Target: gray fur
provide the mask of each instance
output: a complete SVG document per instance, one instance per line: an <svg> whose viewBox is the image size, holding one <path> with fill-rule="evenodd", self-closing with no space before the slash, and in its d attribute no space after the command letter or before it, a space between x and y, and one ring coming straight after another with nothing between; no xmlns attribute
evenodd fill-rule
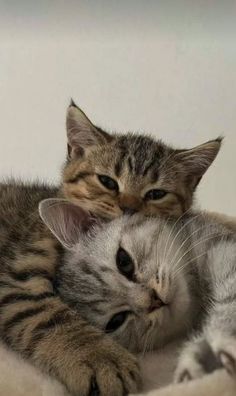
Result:
<svg viewBox="0 0 236 396"><path fill-rule="evenodd" d="M59 274L59 291L62 297L94 325L104 330L111 317L117 312L130 311L126 321L111 335L122 344L133 351L143 351L157 347L167 342L172 338L196 327L199 335L190 341L183 353L177 373L177 377L182 379L187 374L188 378L193 378L198 372L209 372L223 365L217 353L222 352L220 346L214 347L215 338L220 343L228 339L236 345L236 301L234 297L236 288L236 237L231 231L212 221L204 214L197 213L183 216L180 220L155 218L145 218L140 215L119 218L107 224L92 227L89 233L80 232L77 243L67 253ZM120 245L128 252L135 262L135 279L130 281L118 271L115 257ZM158 295L167 305L150 313L148 312L151 288L155 290ZM229 354L229 349L222 343L223 355ZM188 360L190 354L194 362L191 367Z"/></svg>

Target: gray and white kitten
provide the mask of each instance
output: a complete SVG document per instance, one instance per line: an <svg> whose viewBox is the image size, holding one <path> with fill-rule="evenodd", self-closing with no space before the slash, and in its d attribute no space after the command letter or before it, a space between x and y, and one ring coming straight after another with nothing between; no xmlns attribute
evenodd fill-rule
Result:
<svg viewBox="0 0 236 396"><path fill-rule="evenodd" d="M64 200L49 199L40 203L40 214L46 224L66 249L66 253L59 272L57 287L63 299L94 325L107 332L125 347L134 352L145 351L157 348L170 340L195 328L194 334L184 348L180 357L176 373L176 380L181 381L201 376L223 366L229 371L236 371L236 235L217 223L210 221L207 215L198 213L184 216L178 220L155 218L145 218L141 214L121 217L108 223L101 223L79 207Z"/></svg>

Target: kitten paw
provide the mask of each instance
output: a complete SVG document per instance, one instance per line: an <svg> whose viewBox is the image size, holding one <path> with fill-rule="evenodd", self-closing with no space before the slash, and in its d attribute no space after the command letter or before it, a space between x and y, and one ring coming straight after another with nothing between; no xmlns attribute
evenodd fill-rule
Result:
<svg viewBox="0 0 236 396"><path fill-rule="evenodd" d="M138 363L135 356L130 353L125 349L107 337L100 340L80 348L80 352L76 366L76 372L67 374L74 383L66 384L73 395L86 396L122 396L137 392L141 386L141 377Z"/></svg>
<svg viewBox="0 0 236 396"><path fill-rule="evenodd" d="M213 334L211 338L212 338L211 343L212 347L219 359L222 365L230 375L236 375L236 338L229 335L222 334L216 335Z"/></svg>
<svg viewBox="0 0 236 396"><path fill-rule="evenodd" d="M181 382L185 382L190 380L199 378L207 374L212 372L217 369L222 367L222 363L219 357L214 352L209 344L205 339L201 339L190 342L185 346L180 356L179 362L176 370L174 379L177 383Z"/></svg>

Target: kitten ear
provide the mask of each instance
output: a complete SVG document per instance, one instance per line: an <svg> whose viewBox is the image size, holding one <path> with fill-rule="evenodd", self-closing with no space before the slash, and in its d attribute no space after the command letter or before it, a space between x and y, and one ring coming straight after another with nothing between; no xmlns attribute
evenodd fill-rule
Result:
<svg viewBox="0 0 236 396"><path fill-rule="evenodd" d="M70 104L67 111L67 117L66 121L68 144L68 154L69 158L75 158L83 155L84 151L88 148L92 146L101 145L106 143L112 140L112 137L107 133L98 128L92 123L81 109L71 100Z"/></svg>
<svg viewBox="0 0 236 396"><path fill-rule="evenodd" d="M43 221L50 230L61 243L65 248L70 249L77 243L78 243L82 235L89 231L93 226L93 225L98 224L98 219L92 216L89 212L78 206L66 200L62 199L50 198L51 199L46 199L40 202L39 207L39 214Z"/></svg>
<svg viewBox="0 0 236 396"><path fill-rule="evenodd" d="M216 139L205 143L191 149L185 150L180 150L177 154L177 156L183 164L188 175L194 177L196 181L195 186L198 184L204 174L212 163L216 157L220 149L223 138L220 137Z"/></svg>

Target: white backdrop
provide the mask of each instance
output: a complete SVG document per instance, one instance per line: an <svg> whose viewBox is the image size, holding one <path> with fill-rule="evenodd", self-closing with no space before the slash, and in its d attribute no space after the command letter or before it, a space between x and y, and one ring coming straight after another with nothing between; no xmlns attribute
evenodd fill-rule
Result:
<svg viewBox="0 0 236 396"><path fill-rule="evenodd" d="M36 2L24 0L6 1L0 0L0 177L14 175L29 179L41 179L55 181L59 179L61 165L65 155L65 111L71 95L94 122L110 130L125 131L130 130L145 131L179 147L190 147L224 134L225 141L220 155L201 183L198 193L198 200L201 207L236 215L236 131L236 48L235 44L236 30L236 1L151 1L128 0L124 1L103 0L71 1L52 0Z"/></svg>

